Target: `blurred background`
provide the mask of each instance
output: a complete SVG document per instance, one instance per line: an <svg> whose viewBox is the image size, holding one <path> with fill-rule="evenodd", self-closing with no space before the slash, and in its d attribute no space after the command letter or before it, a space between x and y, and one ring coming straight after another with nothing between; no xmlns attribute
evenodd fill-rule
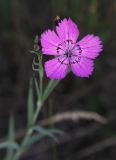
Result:
<svg viewBox="0 0 116 160"><path fill-rule="evenodd" d="M104 45L104 49L101 55L95 62L95 70L91 77L88 79L77 78L71 73L63 80L59 84L47 102L42 109L40 119L43 119L55 114L67 111L91 111L99 114L107 119L107 123L103 124L90 120L81 120L77 122L68 121L64 121L54 124L55 127L64 131L64 135L58 137L59 142L58 144L51 139L47 138L34 145L32 148L22 155L21 160L97 160L116 160L116 0L32 0L0 0L0 137L2 141L7 136L9 116L13 113L15 116L16 131L23 130L26 126L26 115L27 97L30 77L36 74L32 70L31 66L33 58L29 51L33 48L33 41L36 34L40 35L46 28L54 26L53 25L54 16L59 15L61 18L66 17L70 17L77 23L80 30L80 40L85 34L92 33L98 35L102 38ZM0 150L0 160L4 156L5 152Z"/></svg>

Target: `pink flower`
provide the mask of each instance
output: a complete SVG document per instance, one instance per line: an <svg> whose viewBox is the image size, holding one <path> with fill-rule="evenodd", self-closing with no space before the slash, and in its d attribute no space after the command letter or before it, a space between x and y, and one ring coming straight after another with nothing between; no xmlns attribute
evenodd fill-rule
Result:
<svg viewBox="0 0 116 160"><path fill-rule="evenodd" d="M85 37L78 42L77 43L77 39L79 35L79 30L77 26L70 18L68 19L64 18L61 22L59 22L57 27L56 25L56 30L51 30L49 29L41 35L41 40L42 50L43 54L49 55L53 55L56 57L51 60L45 62L45 71L48 77L52 79L61 79L65 77L67 73L69 68L71 68L73 73L77 76L84 77L88 77L92 74L94 67L94 63L93 62L94 60L99 54L102 50L102 43L99 37L91 34L86 35Z"/></svg>

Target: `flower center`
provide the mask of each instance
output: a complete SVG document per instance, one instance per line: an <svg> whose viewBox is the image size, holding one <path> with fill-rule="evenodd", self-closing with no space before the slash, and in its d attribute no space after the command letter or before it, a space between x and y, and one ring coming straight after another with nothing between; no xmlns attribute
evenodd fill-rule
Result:
<svg viewBox="0 0 116 160"><path fill-rule="evenodd" d="M64 54L68 57L71 57L72 53L71 50L69 50Z"/></svg>
<svg viewBox="0 0 116 160"><path fill-rule="evenodd" d="M72 47L73 49L74 44L72 40L65 40L64 42L58 45L57 50L58 55L59 54L63 52L65 53L63 54L67 56L70 57L72 53L71 54Z"/></svg>
<svg viewBox="0 0 116 160"><path fill-rule="evenodd" d="M71 40L67 40L63 42L64 43L59 44L57 48L57 52L58 54L63 52L64 53L58 56L58 61L62 64L67 65L76 64L74 63L79 63L81 59L82 55L82 49L79 44L71 42L73 41Z"/></svg>
<svg viewBox="0 0 116 160"><path fill-rule="evenodd" d="M57 52L58 54L62 53L64 53L59 56L61 58L58 58L59 62L63 64L68 64L66 65L71 64L79 63L81 59L82 51L82 50L79 44L75 43L74 44L72 40L67 40L63 42L64 43L59 44L57 48ZM68 62L68 63L66 62L67 60Z"/></svg>

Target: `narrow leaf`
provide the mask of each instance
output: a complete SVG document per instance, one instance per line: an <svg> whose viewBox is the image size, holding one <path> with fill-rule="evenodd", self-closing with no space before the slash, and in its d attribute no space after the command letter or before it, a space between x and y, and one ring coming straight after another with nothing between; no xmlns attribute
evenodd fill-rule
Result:
<svg viewBox="0 0 116 160"><path fill-rule="evenodd" d="M45 129L39 126L37 126L33 128L33 131L35 131L44 136L47 136L52 138L57 142L58 142L57 138L53 135L56 133L61 134L61 131L54 129Z"/></svg>
<svg viewBox="0 0 116 160"><path fill-rule="evenodd" d="M28 115L28 126L29 128L32 122L33 114L34 110L34 106L33 93L32 84L32 80L31 78L30 82L28 94L27 106L28 108L27 115L28 113L27 117Z"/></svg>
<svg viewBox="0 0 116 160"><path fill-rule="evenodd" d="M2 142L4 143L0 143L0 149L4 149L5 148L9 149L16 150L20 147L19 146L17 143L13 142Z"/></svg>
<svg viewBox="0 0 116 160"><path fill-rule="evenodd" d="M28 148L35 143L41 139L46 136L48 136L52 138L57 142L58 142L58 141L54 135L53 136L53 132L55 135L55 133L60 134L64 133L59 130L53 129L47 130L37 126L37 127L32 128L32 130L37 132L40 134L35 134L33 135L29 138L27 143L26 144L27 149Z"/></svg>
<svg viewBox="0 0 116 160"><path fill-rule="evenodd" d="M53 90L58 84L60 81L61 80L50 80L47 87L46 87L45 91L43 95L43 101L46 100Z"/></svg>
<svg viewBox="0 0 116 160"><path fill-rule="evenodd" d="M14 152L14 149L17 149L17 144L13 141L15 141L15 126L14 117L11 115L9 122L8 138L8 141L4 143L1 144L1 147L6 148L7 148L7 150L5 160L13 159L12 158Z"/></svg>
<svg viewBox="0 0 116 160"><path fill-rule="evenodd" d="M14 120L13 116L11 116L9 121L9 125L8 138L9 141L14 141L15 137L15 127Z"/></svg>
<svg viewBox="0 0 116 160"><path fill-rule="evenodd" d="M32 135L28 141L26 145L28 147L29 147L35 143L39 140L45 136L41 135L35 134L36 135Z"/></svg>
<svg viewBox="0 0 116 160"><path fill-rule="evenodd" d="M45 90L42 98L43 98L43 101L45 101L52 92L57 85L58 85L61 80L55 80L51 79L48 84ZM69 69L68 73L70 73L71 69Z"/></svg>
<svg viewBox="0 0 116 160"><path fill-rule="evenodd" d="M38 83L35 77L34 79L35 83L35 87L38 98L39 98L39 88Z"/></svg>

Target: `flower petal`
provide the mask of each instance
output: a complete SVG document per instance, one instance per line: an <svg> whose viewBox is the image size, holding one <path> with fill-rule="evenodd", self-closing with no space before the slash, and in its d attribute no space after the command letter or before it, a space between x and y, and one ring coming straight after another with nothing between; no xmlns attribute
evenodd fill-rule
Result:
<svg viewBox="0 0 116 160"><path fill-rule="evenodd" d="M48 77L52 79L61 79L65 77L67 73L69 64L68 58L65 56L60 56L58 57L53 59L46 62L45 63L45 69L47 76Z"/></svg>
<svg viewBox="0 0 116 160"><path fill-rule="evenodd" d="M49 30L45 32L41 35L41 39L40 39L42 47L42 50L43 54L50 55L57 55L64 54L64 52L61 48L59 53L57 50L57 49L59 45L61 42L59 38L55 32L49 29Z"/></svg>
<svg viewBox="0 0 116 160"><path fill-rule="evenodd" d="M72 70L72 71L76 76L83 77L89 77L89 75L91 75L94 68L93 65L93 60L87 58L81 57L82 58L76 57L72 57L72 59L70 61L71 66Z"/></svg>
<svg viewBox="0 0 116 160"><path fill-rule="evenodd" d="M66 19L64 19L60 22L56 28L56 31L59 37L62 41L71 40L74 42L76 42L77 39L79 35L79 31L77 26L70 18L68 19L64 18Z"/></svg>
<svg viewBox="0 0 116 160"><path fill-rule="evenodd" d="M93 59L97 57L100 53L102 50L102 45L103 47L102 42L98 36L90 35L88 35L86 36L76 44L79 45L80 48L82 53L82 56L87 57Z"/></svg>

